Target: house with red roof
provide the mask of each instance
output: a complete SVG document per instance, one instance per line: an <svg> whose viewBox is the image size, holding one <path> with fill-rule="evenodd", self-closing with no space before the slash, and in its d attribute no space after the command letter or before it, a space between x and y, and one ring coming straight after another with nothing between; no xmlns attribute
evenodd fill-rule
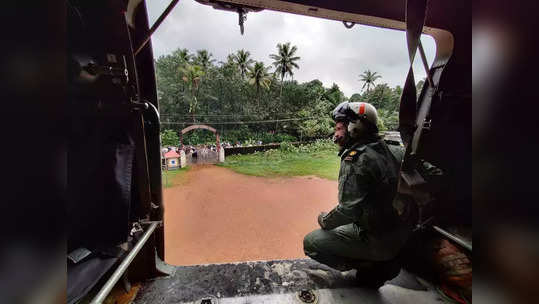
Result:
<svg viewBox="0 0 539 304"><path fill-rule="evenodd" d="M180 160L180 154L173 150L169 150L171 151L165 153L164 156L168 170L174 169L178 169L180 167L180 163L179 158Z"/></svg>

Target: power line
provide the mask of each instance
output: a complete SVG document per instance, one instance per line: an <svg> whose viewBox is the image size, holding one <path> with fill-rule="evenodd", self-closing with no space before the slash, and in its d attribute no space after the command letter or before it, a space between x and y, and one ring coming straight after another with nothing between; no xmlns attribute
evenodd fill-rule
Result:
<svg viewBox="0 0 539 304"><path fill-rule="evenodd" d="M283 119L269 120L251 121L247 121L225 122L161 122L161 124L178 125L184 125L203 124L216 125L237 124L247 124L268 123L276 122L297 121L301 120L318 119L322 119L319 117L308 117L304 118L297 118Z"/></svg>
<svg viewBox="0 0 539 304"><path fill-rule="evenodd" d="M187 114L160 114L160 116L166 116L185 117L230 117L249 116L266 115L270 114L271 115L293 115L298 113L275 113L265 112L267 113L262 113L242 114L197 114L193 115Z"/></svg>

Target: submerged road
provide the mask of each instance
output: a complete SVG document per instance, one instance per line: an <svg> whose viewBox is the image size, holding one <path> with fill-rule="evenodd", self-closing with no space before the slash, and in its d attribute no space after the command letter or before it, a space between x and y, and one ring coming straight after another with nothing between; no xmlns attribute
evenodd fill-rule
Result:
<svg viewBox="0 0 539 304"><path fill-rule="evenodd" d="M164 190L165 208L165 262L174 265L189 265L268 260L305 258L302 241L305 234L318 227L316 219L320 211L328 211L337 204L337 182L313 177L275 178L266 178L243 175L230 170L212 165L198 165L189 170L182 184Z"/></svg>

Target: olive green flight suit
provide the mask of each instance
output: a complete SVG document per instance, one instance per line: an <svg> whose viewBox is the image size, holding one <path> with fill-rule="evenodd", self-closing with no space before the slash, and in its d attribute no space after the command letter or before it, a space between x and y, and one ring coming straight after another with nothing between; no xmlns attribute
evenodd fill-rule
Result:
<svg viewBox="0 0 539 304"><path fill-rule="evenodd" d="M366 141L357 143L339 153L341 157L341 164L338 183L338 205L326 215L318 219L322 229L315 230L304 237L304 251L306 255L324 264L342 271L354 268L358 268L366 262L371 261L387 261L393 259L404 245L409 233L409 228L401 222L392 204L397 189L398 175L402 154L402 147L391 147L394 153L390 151L386 143L382 139L374 138Z"/></svg>

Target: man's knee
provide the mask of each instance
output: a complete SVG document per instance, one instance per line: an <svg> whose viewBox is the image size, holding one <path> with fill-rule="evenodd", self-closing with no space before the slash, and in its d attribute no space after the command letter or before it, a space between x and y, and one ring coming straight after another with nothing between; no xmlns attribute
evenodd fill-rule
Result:
<svg viewBox="0 0 539 304"><path fill-rule="evenodd" d="M319 229L318 229L311 232L305 236L303 241L304 251L306 255L310 256L313 254L319 253L323 251L325 251L324 248L324 240L328 237L325 235L326 231Z"/></svg>
<svg viewBox="0 0 539 304"><path fill-rule="evenodd" d="M316 239L314 235L314 231L305 236L303 241L303 245L304 251L306 255L309 255L316 251L315 249L316 247L315 245Z"/></svg>
<svg viewBox="0 0 539 304"><path fill-rule="evenodd" d="M353 267L347 264L349 259L334 253L336 248L331 248L335 245L332 241L332 234L326 231L318 229L306 235L303 242L304 251L307 256L321 263L342 271L349 270L353 268Z"/></svg>

